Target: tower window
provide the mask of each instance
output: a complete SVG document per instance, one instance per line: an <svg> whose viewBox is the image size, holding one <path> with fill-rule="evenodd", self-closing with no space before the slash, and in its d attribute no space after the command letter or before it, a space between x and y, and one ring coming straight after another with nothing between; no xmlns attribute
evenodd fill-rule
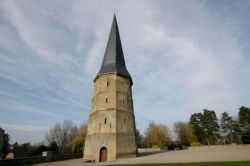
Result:
<svg viewBox="0 0 250 166"><path fill-rule="evenodd" d="M109 86L109 82L107 80L106 85L107 86Z"/></svg>
<svg viewBox="0 0 250 166"><path fill-rule="evenodd" d="M124 125L126 123L126 119L124 119Z"/></svg>
<svg viewBox="0 0 250 166"><path fill-rule="evenodd" d="M105 117L104 123L106 124L107 121Z"/></svg>
<svg viewBox="0 0 250 166"><path fill-rule="evenodd" d="M108 99L107 96L105 100L106 102L107 103L108 103Z"/></svg>
<svg viewBox="0 0 250 166"><path fill-rule="evenodd" d="M125 100L123 97L122 103L123 101L123 105Z"/></svg>

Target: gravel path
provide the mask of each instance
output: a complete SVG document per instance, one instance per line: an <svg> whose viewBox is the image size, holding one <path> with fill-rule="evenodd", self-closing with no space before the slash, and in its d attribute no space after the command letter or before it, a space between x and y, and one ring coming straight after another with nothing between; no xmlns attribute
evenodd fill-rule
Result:
<svg viewBox="0 0 250 166"><path fill-rule="evenodd" d="M143 163L174 163L197 162L201 162L224 161L237 161L250 160L250 146L238 146L234 145L236 146L206 146L200 147L190 148L186 150L171 151L161 152L153 154L147 155L145 154L142 156L134 158L119 159L115 161L111 162L97 163L87 163L80 159L69 160L56 162L45 163L41 164L37 164L37 166L66 166L70 165L75 166L80 165L78 166L93 165L107 165L120 164Z"/></svg>

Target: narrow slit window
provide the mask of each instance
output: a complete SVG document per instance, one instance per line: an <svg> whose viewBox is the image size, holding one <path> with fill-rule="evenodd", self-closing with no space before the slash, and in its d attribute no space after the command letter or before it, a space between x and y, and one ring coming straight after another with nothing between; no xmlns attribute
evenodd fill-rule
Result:
<svg viewBox="0 0 250 166"><path fill-rule="evenodd" d="M108 103L108 99L107 96L105 101L107 102L105 103Z"/></svg>
<svg viewBox="0 0 250 166"><path fill-rule="evenodd" d="M105 117L104 123L106 124L107 121Z"/></svg>
<svg viewBox="0 0 250 166"><path fill-rule="evenodd" d="M124 119L124 125L126 123L126 119Z"/></svg>

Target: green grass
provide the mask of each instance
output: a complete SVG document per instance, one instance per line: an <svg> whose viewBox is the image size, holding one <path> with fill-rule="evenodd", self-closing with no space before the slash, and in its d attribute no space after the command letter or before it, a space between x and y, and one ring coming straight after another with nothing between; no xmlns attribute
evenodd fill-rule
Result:
<svg viewBox="0 0 250 166"><path fill-rule="evenodd" d="M137 166L145 166L143 165L150 166L156 166L154 165L161 166L250 166L250 161L235 161L231 162L209 162L193 163L161 163L157 164L159 163L143 164L126 164L121 166L134 166L132 165Z"/></svg>

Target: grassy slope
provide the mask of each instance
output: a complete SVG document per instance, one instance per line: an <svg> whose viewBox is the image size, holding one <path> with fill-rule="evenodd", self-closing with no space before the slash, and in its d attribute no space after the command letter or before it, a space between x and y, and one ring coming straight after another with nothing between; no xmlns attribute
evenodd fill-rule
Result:
<svg viewBox="0 0 250 166"><path fill-rule="evenodd" d="M235 162L210 162L194 163L173 163L157 164L156 163L150 164L132 164L128 166L134 165L137 166L145 166L143 165L149 166L153 165L164 166L250 166L250 161L237 161ZM125 166L124 164L123 166Z"/></svg>

